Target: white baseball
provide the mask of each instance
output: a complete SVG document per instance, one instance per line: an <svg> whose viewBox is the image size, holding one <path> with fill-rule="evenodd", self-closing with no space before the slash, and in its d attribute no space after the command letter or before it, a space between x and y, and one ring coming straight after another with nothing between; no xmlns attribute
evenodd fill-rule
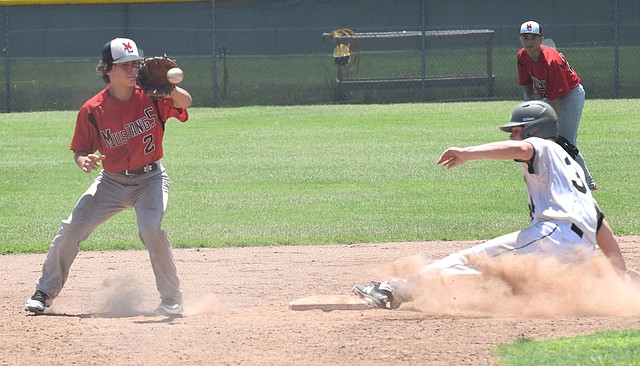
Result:
<svg viewBox="0 0 640 366"><path fill-rule="evenodd" d="M184 75L183 71L179 68L172 68L167 71L167 79L170 83L174 84L178 84L179 83L183 80L184 76Z"/></svg>

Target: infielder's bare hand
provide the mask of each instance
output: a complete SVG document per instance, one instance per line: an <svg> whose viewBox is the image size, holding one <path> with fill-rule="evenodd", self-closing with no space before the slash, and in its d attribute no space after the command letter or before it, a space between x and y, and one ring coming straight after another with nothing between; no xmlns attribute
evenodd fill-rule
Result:
<svg viewBox="0 0 640 366"><path fill-rule="evenodd" d="M79 158L77 162L79 166L84 172L89 173L97 169L101 166L101 161L105 159L106 155L89 154Z"/></svg>
<svg viewBox="0 0 640 366"><path fill-rule="evenodd" d="M452 147L444 152L440 157L437 162L437 164L450 169L462 165L468 160L464 158L465 155L462 148Z"/></svg>

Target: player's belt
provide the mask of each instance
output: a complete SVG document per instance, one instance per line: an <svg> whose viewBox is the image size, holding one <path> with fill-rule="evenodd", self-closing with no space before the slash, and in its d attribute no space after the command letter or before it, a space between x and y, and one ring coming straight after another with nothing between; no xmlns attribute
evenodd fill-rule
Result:
<svg viewBox="0 0 640 366"><path fill-rule="evenodd" d="M157 170L159 166L158 165L157 163L151 163L141 168L133 170L124 170L119 173L127 176L144 174L150 172Z"/></svg>
<svg viewBox="0 0 640 366"><path fill-rule="evenodd" d="M581 239L583 235L583 231L578 227L574 224L572 222L571 229L571 230L575 232Z"/></svg>

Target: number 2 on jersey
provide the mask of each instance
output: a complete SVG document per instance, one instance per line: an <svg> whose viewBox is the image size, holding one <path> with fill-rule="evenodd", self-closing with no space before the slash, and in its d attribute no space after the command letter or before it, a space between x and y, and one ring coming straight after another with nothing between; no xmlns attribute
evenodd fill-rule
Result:
<svg viewBox="0 0 640 366"><path fill-rule="evenodd" d="M150 134L143 137L143 142L145 143L145 147L144 150L145 154L148 154L154 151L155 149L154 139L152 134Z"/></svg>

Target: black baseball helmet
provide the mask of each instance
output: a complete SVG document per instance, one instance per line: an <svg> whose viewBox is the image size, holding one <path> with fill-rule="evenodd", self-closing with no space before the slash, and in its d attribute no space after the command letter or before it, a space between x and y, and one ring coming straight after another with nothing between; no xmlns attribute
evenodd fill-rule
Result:
<svg viewBox="0 0 640 366"><path fill-rule="evenodd" d="M523 140L529 137L537 137L545 139L556 139L558 135L557 115L552 106L545 102L541 101L529 101L518 104L512 111L509 123L500 127L501 131L511 132L513 127L520 126L524 127L520 135Z"/></svg>

